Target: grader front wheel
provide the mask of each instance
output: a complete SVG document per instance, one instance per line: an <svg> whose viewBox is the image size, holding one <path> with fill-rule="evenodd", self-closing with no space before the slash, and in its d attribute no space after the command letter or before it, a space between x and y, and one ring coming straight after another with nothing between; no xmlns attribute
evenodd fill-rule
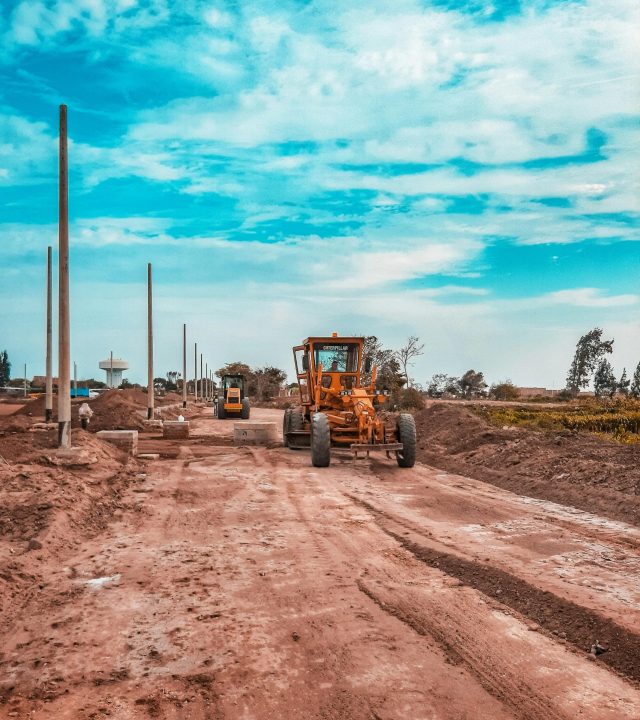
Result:
<svg viewBox="0 0 640 720"><path fill-rule="evenodd" d="M317 413L313 415L311 425L311 453L312 465L315 467L328 467L330 464L330 426L329 421L326 415L322 413Z"/></svg>
<svg viewBox="0 0 640 720"><path fill-rule="evenodd" d="M396 453L398 466L404 468L410 468L415 465L416 455L416 430L414 417L408 413L401 413L398 418L396 425L398 442L402 443L403 449Z"/></svg>

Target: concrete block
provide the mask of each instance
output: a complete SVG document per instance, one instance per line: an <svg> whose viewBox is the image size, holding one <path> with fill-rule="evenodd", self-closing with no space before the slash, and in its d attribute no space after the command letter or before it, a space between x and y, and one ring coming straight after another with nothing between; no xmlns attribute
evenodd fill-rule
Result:
<svg viewBox="0 0 640 720"><path fill-rule="evenodd" d="M266 445L278 442L278 437L277 424L273 422L242 422L234 424L234 442L238 444L245 444Z"/></svg>
<svg viewBox="0 0 640 720"><path fill-rule="evenodd" d="M125 451L132 455L137 455L138 447L138 430L107 430L96 432L96 437L110 443Z"/></svg>
<svg viewBox="0 0 640 720"><path fill-rule="evenodd" d="M190 425L189 421L165 421L163 425L163 438L173 440L188 439L190 434Z"/></svg>
<svg viewBox="0 0 640 720"><path fill-rule="evenodd" d="M162 430L163 426L163 421L158 419L153 419L151 420L143 420L143 426L146 431L152 431L156 430L158 431Z"/></svg>

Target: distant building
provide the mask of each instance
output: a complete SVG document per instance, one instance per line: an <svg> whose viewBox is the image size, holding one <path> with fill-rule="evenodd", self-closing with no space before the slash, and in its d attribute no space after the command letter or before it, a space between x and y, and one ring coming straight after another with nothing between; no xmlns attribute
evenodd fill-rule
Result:
<svg viewBox="0 0 640 720"><path fill-rule="evenodd" d="M547 397L552 398L558 395L562 390L553 390L542 387L518 387L517 390L520 398Z"/></svg>
<svg viewBox="0 0 640 720"><path fill-rule="evenodd" d="M31 387L46 387L46 376L34 376L31 382ZM53 386L56 387L58 386L58 378L54 376L52 380L53 382Z"/></svg>

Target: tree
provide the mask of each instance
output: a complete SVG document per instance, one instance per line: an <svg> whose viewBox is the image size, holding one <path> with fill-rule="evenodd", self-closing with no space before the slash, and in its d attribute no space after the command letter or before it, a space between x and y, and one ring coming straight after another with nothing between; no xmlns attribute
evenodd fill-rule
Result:
<svg viewBox="0 0 640 720"><path fill-rule="evenodd" d="M485 384L483 373L471 369L464 373L464 374L459 381L462 397L468 398L485 395L486 382Z"/></svg>
<svg viewBox="0 0 640 720"><path fill-rule="evenodd" d="M611 365L608 360L602 359L597 368L594 377L594 390L597 397L607 396L611 397L615 394L617 387L617 382Z"/></svg>
<svg viewBox="0 0 640 720"><path fill-rule="evenodd" d="M236 362L228 363L219 369L215 371L215 375L221 379L225 374L230 375L244 375L247 380L252 379L253 374L251 369L247 364L237 361Z"/></svg>
<svg viewBox="0 0 640 720"><path fill-rule="evenodd" d="M582 336L578 342L573 360L567 376L566 387L573 395L577 395L581 388L587 387L594 371L605 355L612 352L614 340L602 341L603 329L595 328L588 333Z"/></svg>
<svg viewBox="0 0 640 720"><path fill-rule="evenodd" d="M407 385L411 386L411 380L408 373L408 368L413 365L412 360L417 357L423 355L424 344L420 344L420 339L416 336L410 336L403 347L396 351L395 355L403 370L404 374L407 379Z"/></svg>
<svg viewBox="0 0 640 720"><path fill-rule="evenodd" d="M5 350L0 353L0 386L5 386L10 379L11 373L11 364L9 360L7 351Z"/></svg>
<svg viewBox="0 0 640 720"><path fill-rule="evenodd" d="M93 378L83 380L78 383L85 387L91 389L95 389L106 388L107 386L105 382L97 380Z"/></svg>
<svg viewBox="0 0 640 720"><path fill-rule="evenodd" d="M392 392L403 385L406 381L402 378L400 365L393 350L384 348L379 340L376 336L367 336L364 338L363 355L363 368L366 367L367 361L377 368L377 374L376 387L379 389L386 389ZM368 385L371 378L371 371L367 373L363 369L362 378L363 385Z"/></svg>
<svg viewBox="0 0 640 720"><path fill-rule="evenodd" d="M620 379L617 384L617 390L621 395L625 396L625 397L629 395L629 390L631 382L627 377L626 368L623 368L623 372Z"/></svg>
<svg viewBox="0 0 640 720"><path fill-rule="evenodd" d="M174 391L177 390L177 380L181 377L181 373L177 371L170 371L166 373L167 384L166 382L166 389Z"/></svg>
<svg viewBox="0 0 640 720"><path fill-rule="evenodd" d="M280 389L286 379L286 372L278 368L269 366L262 368L257 368L253 373L253 381L254 389L253 393L258 400L267 400L274 396L279 394Z"/></svg>
<svg viewBox="0 0 640 720"><path fill-rule="evenodd" d="M519 392L517 388L510 379L492 385L489 391L489 396L497 400L508 401L513 401L519 399Z"/></svg>
<svg viewBox="0 0 640 720"><path fill-rule="evenodd" d="M426 391L428 396L438 398L442 397L445 393L458 394L458 379L449 376L445 373L437 373L432 376ZM451 393L452 388L455 392Z"/></svg>
<svg viewBox="0 0 640 720"><path fill-rule="evenodd" d="M630 388L630 396L636 399L640 398L640 363L638 363L634 373L632 382Z"/></svg>
<svg viewBox="0 0 640 720"><path fill-rule="evenodd" d="M415 387L404 388L400 393L398 404L399 409L412 409L419 410L424 408L424 398L422 392L420 391Z"/></svg>

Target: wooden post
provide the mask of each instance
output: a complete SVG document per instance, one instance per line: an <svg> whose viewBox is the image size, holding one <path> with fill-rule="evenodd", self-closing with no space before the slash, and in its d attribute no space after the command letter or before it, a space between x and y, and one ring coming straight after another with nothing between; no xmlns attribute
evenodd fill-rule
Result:
<svg viewBox="0 0 640 720"><path fill-rule="evenodd" d="M183 408L187 408L187 340L186 329L187 327L185 323L183 326L183 385L182 389L183 393Z"/></svg>
<svg viewBox="0 0 640 720"><path fill-rule="evenodd" d="M59 323L58 334L59 338L58 401L58 447L67 449L71 447L71 410L70 387L70 308L69 285L69 244L68 221L68 165L67 142L67 105L60 105L59 148L59 256L58 260L59 270Z"/></svg>
<svg viewBox="0 0 640 720"><path fill-rule="evenodd" d="M154 415L154 381L153 358L153 307L152 284L152 265L150 262L148 265L148 354L148 367L147 418L152 419Z"/></svg>
<svg viewBox="0 0 640 720"><path fill-rule="evenodd" d="M52 365L52 248L50 245L47 250L47 292L46 305L47 309L46 332L46 379L45 402L45 422L51 422L53 414L53 388Z"/></svg>
<svg viewBox="0 0 640 720"><path fill-rule="evenodd" d="M197 379L198 367L198 361L197 342L194 345L194 391L195 401L197 404L198 396L198 383Z"/></svg>

